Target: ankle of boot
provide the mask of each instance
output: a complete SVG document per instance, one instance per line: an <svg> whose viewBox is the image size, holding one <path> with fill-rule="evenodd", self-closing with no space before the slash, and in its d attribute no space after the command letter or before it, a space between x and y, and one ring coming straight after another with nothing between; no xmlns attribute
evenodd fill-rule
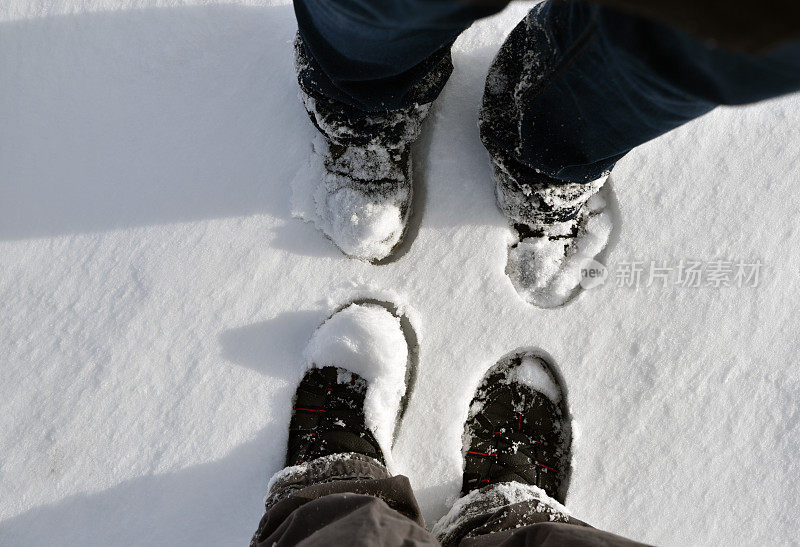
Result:
<svg viewBox="0 0 800 547"><path fill-rule="evenodd" d="M543 175L521 179L514 176L504 165L493 160L493 171L496 187L496 197L498 205L512 223L525 225L534 231L538 230L562 232L571 228L574 220L578 218L588 200L598 192L605 182L607 177L588 183L577 183L558 181Z"/></svg>
<svg viewBox="0 0 800 547"><path fill-rule="evenodd" d="M432 104L426 91L432 84L427 78L419 83L413 96L430 102L417 102L406 108L375 111L366 111L321 94L308 86L304 85L305 74L314 72L299 35L295 37L294 50L295 69L300 87L300 97L312 122L323 135L333 143L343 146L361 146L378 145L394 149L401 149L417 139ZM435 70L431 78L435 81L445 79L449 72L446 65Z"/></svg>

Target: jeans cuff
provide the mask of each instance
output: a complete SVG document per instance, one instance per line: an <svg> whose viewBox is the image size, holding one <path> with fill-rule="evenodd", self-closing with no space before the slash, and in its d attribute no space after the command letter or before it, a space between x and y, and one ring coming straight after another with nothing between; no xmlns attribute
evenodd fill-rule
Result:
<svg viewBox="0 0 800 547"><path fill-rule="evenodd" d="M411 100L405 107L397 109L383 109L376 111L366 111L342 102L319 91L313 84L326 77L314 64L306 51L299 33L295 38L294 47L295 68L300 88L300 97L312 122L327 139L342 146L365 146L376 144L390 148L401 149L418 138L435 96L431 97L430 90L444 84L452 68L449 54L420 81L414 85L414 96L420 100Z"/></svg>

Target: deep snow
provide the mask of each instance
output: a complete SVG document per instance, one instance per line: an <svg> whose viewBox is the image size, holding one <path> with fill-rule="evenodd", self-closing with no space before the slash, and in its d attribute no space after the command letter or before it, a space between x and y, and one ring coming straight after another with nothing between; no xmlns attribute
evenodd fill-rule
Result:
<svg viewBox="0 0 800 547"><path fill-rule="evenodd" d="M518 348L540 348L562 372L578 431L568 508L578 518L639 540L670 544L792 544L800 537L800 429L797 312L800 307L800 197L800 100L795 96L745 108L721 109L633 152L612 173L614 232L604 257L611 273L608 281L561 309L541 310L522 302L505 273L508 229L494 202L490 170L475 127L482 83L492 55L528 6L520 4L466 32L454 46L455 72L432 114L415 152L421 214L399 259L379 267L348 259L311 225L291 217L290 182L310 152L314 132L297 97L291 66L292 12L289 5L131 0L0 0L0 544L41 544L57 538L64 544L244 544L258 525L268 478L282 463L292 392L304 366L302 351L317 326L340 306L356 298L378 298L404 305L420 340L418 380L393 453L397 464L411 478L430 524L446 512L459 488L461 433L474 388L497 359ZM668 263L722 258L764 263L759 287L690 288L675 283L619 287L613 272L633 261Z"/></svg>

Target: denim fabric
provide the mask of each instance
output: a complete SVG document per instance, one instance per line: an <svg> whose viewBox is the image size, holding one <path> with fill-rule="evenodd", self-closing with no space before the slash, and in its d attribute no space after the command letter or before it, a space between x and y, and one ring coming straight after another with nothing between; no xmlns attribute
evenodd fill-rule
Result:
<svg viewBox="0 0 800 547"><path fill-rule="evenodd" d="M548 1L537 5L503 45L487 82L481 127L482 138L492 157L517 166L519 176L542 174L566 182L588 182L600 177L633 148L723 104L746 104L800 89L800 43L789 44L758 57L722 49L653 21L580 2ZM300 84L314 92L366 112L400 109L435 100L447 78L431 86L418 85L448 54L453 40L474 20L492 13L492 9L454 0L295 0L299 30L313 66Z"/></svg>
<svg viewBox="0 0 800 547"><path fill-rule="evenodd" d="M446 81L446 77L418 94L419 83L447 57L452 43L475 20L495 12L498 8L478 7L456 0L295 0L294 5L299 31L315 74L306 74L301 82L305 89L367 112L404 109L416 103L427 103L435 99Z"/></svg>

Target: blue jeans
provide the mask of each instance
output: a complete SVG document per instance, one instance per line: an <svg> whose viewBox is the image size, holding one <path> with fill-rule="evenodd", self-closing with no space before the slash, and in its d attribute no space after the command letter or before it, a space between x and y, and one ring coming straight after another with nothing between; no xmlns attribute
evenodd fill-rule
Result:
<svg viewBox="0 0 800 547"><path fill-rule="evenodd" d="M561 182L588 182L603 176L631 149L722 105L751 103L800 89L800 43L791 43L758 57L716 47L673 28L639 17L583 3L549 0L534 7L503 45L490 71L482 108L481 137L492 158L510 167L520 179L544 175ZM449 77L449 49L457 36L475 20L498 10L457 0L294 0L302 43L310 60L310 68L299 75L300 83L307 92L336 101L351 117L407 108L434 100Z"/></svg>

